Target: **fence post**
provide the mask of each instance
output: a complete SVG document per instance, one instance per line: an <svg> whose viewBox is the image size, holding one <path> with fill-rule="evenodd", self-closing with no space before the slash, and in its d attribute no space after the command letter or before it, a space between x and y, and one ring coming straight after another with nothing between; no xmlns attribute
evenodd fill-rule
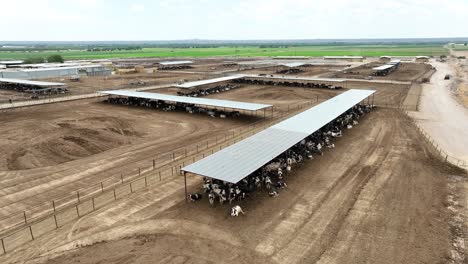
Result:
<svg viewBox="0 0 468 264"><path fill-rule="evenodd" d="M155 168L155 160L153 158L153 171Z"/></svg>
<svg viewBox="0 0 468 264"><path fill-rule="evenodd" d="M103 192L104 187L103 186L103 182L102 181L100 182L101 188L101 192Z"/></svg>
<svg viewBox="0 0 468 264"><path fill-rule="evenodd" d="M32 240L34 240L34 236L32 231L32 227L30 226L29 225L29 229L31 236Z"/></svg>
<svg viewBox="0 0 468 264"><path fill-rule="evenodd" d="M141 173L141 169L142 168L138 167L138 174L140 177Z"/></svg>
<svg viewBox="0 0 468 264"><path fill-rule="evenodd" d="M95 212L95 201L93 196L92 201L93 212L94 210Z"/></svg>
<svg viewBox="0 0 468 264"><path fill-rule="evenodd" d="M4 254L6 254L7 253L5 249L4 240L2 237L1 242Z"/></svg>
<svg viewBox="0 0 468 264"><path fill-rule="evenodd" d="M54 212L55 214L56 211L55 202L53 199L52 204Z"/></svg>
<svg viewBox="0 0 468 264"><path fill-rule="evenodd" d="M25 224L27 224L27 222L26 211L23 211L24 219Z"/></svg>
<svg viewBox="0 0 468 264"><path fill-rule="evenodd" d="M147 187L148 186L147 181L147 177L146 176L144 177L145 181L145 187Z"/></svg>
<svg viewBox="0 0 468 264"><path fill-rule="evenodd" d="M124 181L123 177L123 173L121 173L121 183L125 182Z"/></svg>
<svg viewBox="0 0 468 264"><path fill-rule="evenodd" d="M130 182L130 187L131 193L133 193L132 184L132 182Z"/></svg>
<svg viewBox="0 0 468 264"><path fill-rule="evenodd" d="M159 171L158 175L159 173L159 180L161 181L162 180L161 175L161 171Z"/></svg>
<svg viewBox="0 0 468 264"><path fill-rule="evenodd" d="M174 167L171 166L171 174L173 177L174 173Z"/></svg>
<svg viewBox="0 0 468 264"><path fill-rule="evenodd" d="M113 190L114 200L116 200L116 194L115 187Z"/></svg>
<svg viewBox="0 0 468 264"><path fill-rule="evenodd" d="M77 198L79 204L80 202L80 198L79 191L77 191Z"/></svg>
<svg viewBox="0 0 468 264"><path fill-rule="evenodd" d="M79 212L78 205L74 206L76 207L77 216L80 217Z"/></svg>
<svg viewBox="0 0 468 264"><path fill-rule="evenodd" d="M58 224L57 219L55 213L54 215L54 220L56 227L57 228L58 228Z"/></svg>

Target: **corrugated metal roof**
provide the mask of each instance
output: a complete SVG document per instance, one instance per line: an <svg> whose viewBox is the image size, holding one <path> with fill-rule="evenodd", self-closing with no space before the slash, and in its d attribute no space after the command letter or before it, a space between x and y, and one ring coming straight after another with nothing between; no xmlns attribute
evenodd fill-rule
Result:
<svg viewBox="0 0 468 264"><path fill-rule="evenodd" d="M194 62L192 61L169 61L165 62L159 62L160 65L166 65L164 66L171 65L187 64L191 64Z"/></svg>
<svg viewBox="0 0 468 264"><path fill-rule="evenodd" d="M272 75L261 76L257 74L246 74L242 77L260 78L267 79L274 79L302 81L307 81L326 82L334 82L341 83L347 81L343 79L331 78L315 78L311 77L293 76L280 76L276 75L270 76Z"/></svg>
<svg viewBox="0 0 468 264"><path fill-rule="evenodd" d="M97 65L93 64L95 65L81 65L77 66L59 67L44 68L32 69L22 69L17 71L28 72L39 72L44 71L42 72L49 71L61 70L78 69L99 68L105 67L102 65Z"/></svg>
<svg viewBox="0 0 468 264"><path fill-rule="evenodd" d="M239 74L241 75L235 75L224 77L217 78L204 80L189 82L183 84L177 85L175 86L179 88L184 88L186 89L204 85L210 84L227 81L241 78L245 76L246 75Z"/></svg>
<svg viewBox="0 0 468 264"><path fill-rule="evenodd" d="M63 86L66 84L62 83L50 82L32 81L16 79L4 78L0 78L0 82L7 83L17 84L21 84L37 86L45 87L58 86Z"/></svg>
<svg viewBox="0 0 468 264"><path fill-rule="evenodd" d="M306 65L308 65L308 63L300 62L293 62L289 63L285 63L279 64L287 67L298 67Z"/></svg>
<svg viewBox="0 0 468 264"><path fill-rule="evenodd" d="M370 90L350 90L280 123L226 148L197 162L187 166L182 169L184 171L233 183L238 182L266 164L285 151L330 122L334 119L374 93L376 91Z"/></svg>
<svg viewBox="0 0 468 264"><path fill-rule="evenodd" d="M362 59L365 57L361 56L324 56L324 59Z"/></svg>
<svg viewBox="0 0 468 264"><path fill-rule="evenodd" d="M392 65L395 65L401 63L401 59L396 59L392 60L386 64Z"/></svg>
<svg viewBox="0 0 468 264"><path fill-rule="evenodd" d="M373 70L376 71L381 71L390 69L394 67L395 67L395 65L391 65L388 64L384 65L378 67L374 67Z"/></svg>
<svg viewBox="0 0 468 264"><path fill-rule="evenodd" d="M217 107L226 108L254 111L263 109L271 107L273 105L242 102L226 100L211 99L203 98L190 97L169 95L165 94L143 92L139 92L120 90L113 91L103 91L98 93L110 95L114 95L148 99L157 100L176 102Z"/></svg>
<svg viewBox="0 0 468 264"><path fill-rule="evenodd" d="M25 61L19 60L6 60L4 61L0 61L0 64L8 65L21 64Z"/></svg>

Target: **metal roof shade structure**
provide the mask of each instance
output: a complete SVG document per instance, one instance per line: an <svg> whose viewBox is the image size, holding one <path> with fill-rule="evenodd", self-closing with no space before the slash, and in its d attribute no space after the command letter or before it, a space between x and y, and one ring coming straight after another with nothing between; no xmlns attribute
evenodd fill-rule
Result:
<svg viewBox="0 0 468 264"><path fill-rule="evenodd" d="M250 137L217 152L197 162L180 169L186 174L187 172L220 180L232 183L237 183L241 180L257 170L302 140L338 117L354 106L367 98L375 92L374 90L357 90L353 89L339 95L314 107L277 124Z"/></svg>
<svg viewBox="0 0 468 264"><path fill-rule="evenodd" d="M386 64L392 65L396 65L401 63L401 59L396 59L392 60Z"/></svg>
<svg viewBox="0 0 468 264"><path fill-rule="evenodd" d="M308 81L314 81L329 82L333 82L342 83L346 81L345 79L331 78L315 78L311 77L293 76L280 76L276 75L270 76L271 75L262 76L254 74L246 74L242 76L245 78L257 78L276 79L289 80Z"/></svg>
<svg viewBox="0 0 468 264"><path fill-rule="evenodd" d="M299 62L292 62L290 63L284 63L280 64L280 65L292 68L294 67L298 67L302 66L309 65L309 63Z"/></svg>
<svg viewBox="0 0 468 264"><path fill-rule="evenodd" d="M119 90L113 91L103 91L98 93L103 94L141 98L156 100L176 102L192 104L197 105L201 105L217 107L226 108L237 109L251 111L255 111L263 109L272 107L273 105L242 102L226 100L210 99L204 98L188 97L171 95L155 93L141 92Z"/></svg>
<svg viewBox="0 0 468 264"><path fill-rule="evenodd" d="M192 61L168 61L164 62L159 62L160 65L166 65L164 66L171 65L187 64L191 64L194 62Z"/></svg>
<svg viewBox="0 0 468 264"><path fill-rule="evenodd" d="M385 64L387 65L383 65L378 67L376 67L371 70L378 71L382 71L390 69L394 67L395 67L395 65Z"/></svg>
<svg viewBox="0 0 468 264"><path fill-rule="evenodd" d="M0 83L20 84L27 85L29 85L42 87L61 86L65 86L65 83L47 82L37 81L33 81L17 79L4 78L0 78Z"/></svg>
<svg viewBox="0 0 468 264"><path fill-rule="evenodd" d="M12 65L21 64L25 61L19 60L8 60L4 61L0 61L0 64L8 65Z"/></svg>
<svg viewBox="0 0 468 264"><path fill-rule="evenodd" d="M188 89L204 85L228 81L245 77L245 75L239 74L240 75L235 75L217 78L204 80L189 82L178 85L177 85L174 87Z"/></svg>

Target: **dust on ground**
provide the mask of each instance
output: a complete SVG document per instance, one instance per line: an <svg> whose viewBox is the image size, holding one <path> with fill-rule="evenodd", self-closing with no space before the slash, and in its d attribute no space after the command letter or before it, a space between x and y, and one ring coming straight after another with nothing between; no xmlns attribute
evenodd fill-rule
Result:
<svg viewBox="0 0 468 264"><path fill-rule="evenodd" d="M411 123L396 110L380 109L363 118L358 126L345 132L343 138L336 140L337 147L295 169L292 175L287 177L288 188L280 192L279 198L270 198L263 192L257 192L240 204L247 214L236 219L229 216L229 205L210 207L206 199L196 203L184 203L183 198L183 179L177 177L162 184L113 203L98 211L83 217L75 224L63 227L30 243L15 254L4 256L5 263L28 259L33 263L252 263L267 261L271 263L448 263L453 260L452 232L448 223L452 218L446 201L450 192L447 187L450 175L463 176L465 172L450 166L437 159ZM190 177L188 189L192 192L198 191L201 186L200 178Z"/></svg>
<svg viewBox="0 0 468 264"><path fill-rule="evenodd" d="M372 62L363 65L328 75L328 77L340 78L359 79L364 79L370 77L376 80L384 80L407 81L413 81L418 79L431 70L432 66L429 64L422 63L402 62L399 68L386 76L373 76L372 68L380 66L385 64L384 63L378 62Z"/></svg>

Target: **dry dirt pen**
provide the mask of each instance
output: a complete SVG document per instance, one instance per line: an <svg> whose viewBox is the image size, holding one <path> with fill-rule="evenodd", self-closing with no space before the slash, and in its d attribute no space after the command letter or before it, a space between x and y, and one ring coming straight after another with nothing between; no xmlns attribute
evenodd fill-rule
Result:
<svg viewBox="0 0 468 264"><path fill-rule="evenodd" d="M445 263L451 261L452 233L447 223L452 219L446 204L448 175L462 175L461 171L448 165L435 155L431 148L401 111L394 109L379 109L364 118L356 128L345 132L344 136L336 141L337 147L295 169L294 173L288 180L289 188L281 192L279 198L269 198L262 192L241 203L248 215L234 219L227 216L228 205L211 208L205 200L198 203L183 203L183 177L170 177L160 183L131 193L132 189L127 186L128 197L114 200L112 191L108 199L113 202L102 207L98 210L82 216L72 225L66 225L36 238L20 250L3 256L2 260L6 263L31 259L38 263L170 263L174 262L209 263L256 263L260 262L279 263ZM190 177L190 191L197 191L200 187L200 178ZM50 220L49 226L54 229L54 221ZM92 201L83 210L92 208ZM23 236L30 237L27 229Z"/></svg>
<svg viewBox="0 0 468 264"><path fill-rule="evenodd" d="M244 125L234 128L233 138L229 137L231 132L225 133L225 129L220 129L219 134L213 135L213 127L208 128L212 137L205 148L205 135L199 134L198 143L187 148L183 148L171 153L175 146L173 141L162 147L157 148L149 147L147 145L135 147L131 146L112 153L96 154L93 158L103 159L97 164L88 163L90 159L85 158L63 165L48 167L43 170L39 168L36 175L40 178L50 173L57 178L62 178L69 173L73 174L97 166L102 168L96 172L88 171L89 175L93 175L95 184L86 183L82 185L75 184L59 192L54 192L52 188L48 194L41 198L35 194L35 199L45 201L44 204L18 214L6 221L6 225L26 227L18 229L19 231L4 238L5 250L9 252L14 248L43 234L51 232L66 223L93 211L118 198L137 191L151 185L157 187L159 181L163 181L177 175L180 167L224 146L242 138L258 127L248 128ZM297 107L309 107L311 102L318 100L322 101L334 96L338 91L289 87L248 86L243 88L211 96L215 98L234 99L275 104L275 117L283 117L293 111L298 111ZM105 166L108 161L111 165L113 159L127 158L129 152L137 151L139 158L122 162L114 168ZM122 107L125 111L134 112L133 115L144 116L148 115L147 121L155 119L146 111L153 112L148 109L133 109ZM10 179L21 177L17 170L7 174ZM156 149L163 154L154 159L147 159L148 156L154 155ZM108 171L114 175L108 183L105 176ZM60 193L69 193L59 199L50 199L46 197L61 197ZM134 167L130 171L126 170L122 178L122 168ZM38 202L28 203L23 204L25 209ZM102 195L107 195L104 202L97 197ZM21 203L13 204L11 208L21 207ZM377 103L380 96L386 97L384 93L375 97ZM102 113L108 112L112 108L101 109ZM87 104L84 108L95 111ZM68 167L78 165L73 171ZM83 116L82 110L77 112L79 116ZM189 141L193 142L197 140L192 137ZM50 178L43 182L46 186ZM13 191L12 196L21 197L17 195ZM115 113L120 116L124 112ZM185 142L178 142L183 146ZM48 116L50 112L43 115ZM14 181L8 183L13 185ZM54 112L54 108L49 111ZM180 115L175 118L179 119Z"/></svg>
<svg viewBox="0 0 468 264"><path fill-rule="evenodd" d="M294 67L301 70L303 72L291 74L283 74L286 76L290 75L299 76L314 76L329 73L331 73L342 70L346 67L344 66L329 66L311 65L313 66L305 67ZM268 74L279 75L275 72L279 71L291 69L291 68L284 66L271 66L271 67L259 69L246 70L241 72L241 73L250 74Z"/></svg>
<svg viewBox="0 0 468 264"><path fill-rule="evenodd" d="M72 191L70 195L61 197L24 211L20 214L10 215L1 219L2 227L10 230L6 236L1 241L5 251L7 252L41 235L57 228L77 218L93 211L107 203L149 186L180 173L180 167L200 159L226 146L234 143L276 121L292 113L310 106L317 102L306 102L288 105L288 107L283 109L278 108L272 113L273 117L256 121L248 126L244 126L224 131L214 138L210 137L205 141L183 147L161 155L149 162L152 165L140 167L124 176L107 178L95 184ZM37 201L38 195L33 198ZM45 195L50 196L50 191Z"/></svg>
<svg viewBox="0 0 468 264"><path fill-rule="evenodd" d="M372 68L384 65L384 63L374 62L366 64L329 75L327 76L334 78L364 79L369 76L376 80L384 80L407 81L413 81L419 78L423 75L431 70L432 66L429 64L420 63L402 62L399 68L386 76L373 76Z"/></svg>
<svg viewBox="0 0 468 264"><path fill-rule="evenodd" d="M79 81L74 81L64 78L50 79L44 81L61 82L66 84L69 91L63 94L39 95L37 99L31 99L32 94L5 90L0 90L0 104L9 103L9 99L12 99L13 103L27 101L37 101L42 99L66 97L94 93L98 91L122 89L136 89L144 87L177 83L181 81L193 81L213 77L214 75L207 73L187 74L179 72L169 72L161 71L151 72L151 70L147 69L150 72L127 74L120 74L108 76L82 76Z"/></svg>

